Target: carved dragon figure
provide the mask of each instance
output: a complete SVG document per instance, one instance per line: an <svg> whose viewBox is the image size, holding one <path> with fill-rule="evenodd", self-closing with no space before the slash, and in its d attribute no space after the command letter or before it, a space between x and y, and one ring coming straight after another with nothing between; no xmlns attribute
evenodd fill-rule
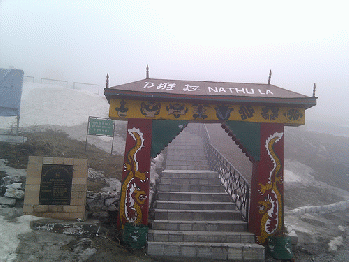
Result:
<svg viewBox="0 0 349 262"><path fill-rule="evenodd" d="M143 137L143 133L139 130L141 129L133 128L128 130L128 132L133 138L136 142L135 146L128 151L127 156L127 160L124 164L124 170L128 173L122 185L121 191L120 208L120 222L133 222L137 224L142 223L142 207L145 203L147 197L145 191L141 190L140 183L144 183L147 179L146 174L138 171L138 164L136 156L137 152L143 147L144 138Z"/></svg>
<svg viewBox="0 0 349 262"><path fill-rule="evenodd" d="M258 202L260 206L259 214L263 214L261 221L261 235L257 237L258 242L262 244L266 242L266 238L277 231L282 229L282 197L278 189L278 184L282 183L282 176L280 173L282 166L280 160L276 154L273 147L282 137L284 133L278 133L276 132L267 139L265 145L267 151L269 155L274 166L270 173L268 183L264 185L260 183L260 191L261 195L265 197L265 200Z"/></svg>

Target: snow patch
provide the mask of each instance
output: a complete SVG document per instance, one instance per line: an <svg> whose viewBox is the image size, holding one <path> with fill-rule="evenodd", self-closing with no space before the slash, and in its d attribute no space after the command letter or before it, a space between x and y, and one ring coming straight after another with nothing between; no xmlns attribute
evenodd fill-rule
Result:
<svg viewBox="0 0 349 262"><path fill-rule="evenodd" d="M6 261L8 262L16 260L16 250L19 244L18 235L26 233L31 231L30 226L30 222L34 220L41 219L36 217L28 215L23 215L25 216L18 217L16 222L7 221L4 217L0 216L0 248L0 261Z"/></svg>
<svg viewBox="0 0 349 262"><path fill-rule="evenodd" d="M285 160L285 166L284 179L285 183L296 183L309 184L313 182L315 177L310 174L314 172L312 168L297 161L286 159Z"/></svg>
<svg viewBox="0 0 349 262"><path fill-rule="evenodd" d="M336 237L331 240L330 241L328 245L329 245L329 249L327 249L331 252L334 252L338 250L338 247L343 245L344 244L343 242L343 238L342 236L338 236Z"/></svg>
<svg viewBox="0 0 349 262"><path fill-rule="evenodd" d="M24 82L23 87L21 102L20 127L25 127L41 125L49 125L72 126L81 124L87 121L89 116L108 118L109 105L105 97L101 97L90 92L86 92L79 90L67 88L57 85L36 83ZM15 117L1 117L0 128L9 128L15 125L16 121Z"/></svg>

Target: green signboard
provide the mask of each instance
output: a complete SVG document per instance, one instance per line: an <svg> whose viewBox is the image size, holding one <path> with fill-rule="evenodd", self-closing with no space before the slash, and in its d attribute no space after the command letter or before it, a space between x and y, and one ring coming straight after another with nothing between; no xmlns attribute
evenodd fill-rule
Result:
<svg viewBox="0 0 349 262"><path fill-rule="evenodd" d="M114 135L114 124L113 120L107 119L103 119L99 118L89 117L88 128L88 135L103 135L113 137Z"/></svg>

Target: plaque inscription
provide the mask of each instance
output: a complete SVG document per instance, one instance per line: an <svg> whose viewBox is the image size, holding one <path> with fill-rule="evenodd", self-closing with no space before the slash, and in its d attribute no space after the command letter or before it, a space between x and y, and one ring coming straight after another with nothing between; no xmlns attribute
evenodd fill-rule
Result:
<svg viewBox="0 0 349 262"><path fill-rule="evenodd" d="M71 191L73 172L73 165L47 164L42 166L41 181L40 187L39 200L39 205L70 205L71 197Z"/></svg>

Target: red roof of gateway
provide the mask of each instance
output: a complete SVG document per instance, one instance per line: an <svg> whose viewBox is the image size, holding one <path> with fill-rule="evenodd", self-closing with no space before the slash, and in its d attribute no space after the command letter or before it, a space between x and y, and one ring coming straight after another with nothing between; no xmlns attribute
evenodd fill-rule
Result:
<svg viewBox="0 0 349 262"><path fill-rule="evenodd" d="M230 103L240 102L249 103L265 103L301 106L307 108L316 105L316 97L310 97L278 87L274 85L267 84L245 83L218 82L206 81L195 81L175 80L147 78L142 80L124 84L105 89L105 95L107 99L125 97L139 99L175 100L196 100L216 103L220 101Z"/></svg>

